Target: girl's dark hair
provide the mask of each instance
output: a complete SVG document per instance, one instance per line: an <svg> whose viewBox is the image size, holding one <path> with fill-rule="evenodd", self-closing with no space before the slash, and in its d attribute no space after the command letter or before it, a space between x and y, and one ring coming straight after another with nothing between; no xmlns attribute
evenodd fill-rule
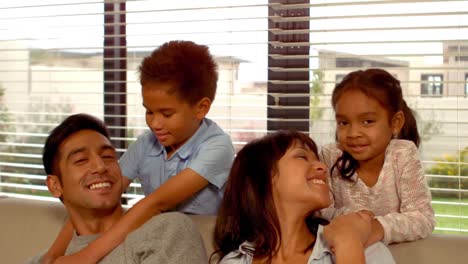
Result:
<svg viewBox="0 0 468 264"><path fill-rule="evenodd" d="M389 121L398 110L403 112L405 119L404 124L400 132L397 136L398 138L413 141L419 148L420 138L417 127L417 123L413 111L407 105L403 98L402 91L399 80L383 69L368 69L366 70L360 70L352 72L345 76L343 80L334 88L332 95L332 106L335 108L337 102L346 91L353 90L358 90L362 92L367 96L376 100L388 111ZM343 152L342 156L334 164L331 169L332 173L335 167L345 179L350 179L356 171L358 167L358 163L348 152Z"/></svg>
<svg viewBox="0 0 468 264"><path fill-rule="evenodd" d="M281 243L279 222L272 195L272 176L277 167L278 162L292 144L297 141L302 142L317 155L317 146L309 136L300 132L289 130L281 130L254 140L247 144L238 152L231 169L223 199L217 218L214 235L215 247L216 251L211 255L210 260L215 257L219 257L218 261L230 252L237 249L245 240L255 244L255 249L250 249L253 256L260 258L267 258L267 263L270 263L272 258L276 253ZM306 223L311 233L315 234L319 223L323 223L322 219L313 218L312 214L307 218Z"/></svg>

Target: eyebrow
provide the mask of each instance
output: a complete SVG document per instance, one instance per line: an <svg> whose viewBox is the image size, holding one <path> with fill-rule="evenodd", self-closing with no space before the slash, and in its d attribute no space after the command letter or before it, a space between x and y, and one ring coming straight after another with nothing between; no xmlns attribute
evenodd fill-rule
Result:
<svg viewBox="0 0 468 264"><path fill-rule="evenodd" d="M156 110L159 112L167 111L171 111L175 109L173 108L160 108ZM142 104L145 109L147 109L152 110L144 104Z"/></svg>
<svg viewBox="0 0 468 264"><path fill-rule="evenodd" d="M66 159L67 160L71 159L71 157L77 154L84 152L86 149L86 147L82 147L75 149L70 152L67 156ZM100 146L100 150L104 151L109 149L115 151L115 148L112 146L108 144L104 144Z"/></svg>
<svg viewBox="0 0 468 264"><path fill-rule="evenodd" d="M370 112L366 112L359 114L359 117L371 115L377 115L377 113L373 111L368 111ZM337 114L336 113L335 118L346 118L346 116L345 115Z"/></svg>

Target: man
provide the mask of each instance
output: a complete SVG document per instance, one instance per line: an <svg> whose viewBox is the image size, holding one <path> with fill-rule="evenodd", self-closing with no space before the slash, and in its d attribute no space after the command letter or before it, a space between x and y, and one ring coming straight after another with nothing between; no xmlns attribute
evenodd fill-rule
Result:
<svg viewBox="0 0 468 264"><path fill-rule="evenodd" d="M99 120L86 114L77 114L69 117L53 130L47 139L44 147L43 158L44 167L48 176L46 182L49 190L54 197L60 198L68 212L71 224L75 232L71 241L64 255L69 255L80 250L96 239L120 219L125 213L120 203L123 190L123 181L115 149L111 144L106 126ZM200 233L189 217L179 213L174 212L157 215L128 235L120 245L98 262L102 263L207 263L207 259ZM80 262L95 262L99 260L87 259L80 258ZM30 262L35 263L40 262L41 255Z"/></svg>

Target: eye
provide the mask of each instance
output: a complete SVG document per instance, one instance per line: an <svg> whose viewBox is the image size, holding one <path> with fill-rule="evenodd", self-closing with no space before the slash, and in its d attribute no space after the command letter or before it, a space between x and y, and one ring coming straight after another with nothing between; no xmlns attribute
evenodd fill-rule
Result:
<svg viewBox="0 0 468 264"><path fill-rule="evenodd" d="M337 125L340 126L344 126L348 124L348 122L346 121L341 120L337 120Z"/></svg>
<svg viewBox="0 0 468 264"><path fill-rule="evenodd" d="M147 115L151 115L154 113L152 111L148 110L146 110L145 114Z"/></svg>
<svg viewBox="0 0 468 264"><path fill-rule="evenodd" d="M102 158L105 159L114 159L116 158L112 155L103 155Z"/></svg>
<svg viewBox="0 0 468 264"><path fill-rule="evenodd" d="M163 117L167 118L171 117L174 113L175 112L162 112Z"/></svg>
<svg viewBox="0 0 468 264"><path fill-rule="evenodd" d="M369 125L375 122L375 120L364 120L363 123L365 125Z"/></svg>
<svg viewBox="0 0 468 264"><path fill-rule="evenodd" d="M87 162L89 160L86 158L80 158L76 159L73 163L77 165L83 164Z"/></svg>

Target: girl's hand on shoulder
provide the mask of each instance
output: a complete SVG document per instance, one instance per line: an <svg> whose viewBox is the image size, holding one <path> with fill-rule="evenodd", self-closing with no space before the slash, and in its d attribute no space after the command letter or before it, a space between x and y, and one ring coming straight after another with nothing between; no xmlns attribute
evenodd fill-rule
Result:
<svg viewBox="0 0 468 264"><path fill-rule="evenodd" d="M362 213L367 214L372 220L375 216L375 215L372 211L366 210L359 210L358 213Z"/></svg>
<svg viewBox="0 0 468 264"><path fill-rule="evenodd" d="M333 219L328 225L324 227L324 236L326 240L329 244L333 253L340 248L345 248L354 246L358 244L363 247L367 242L371 233L371 228L372 218L369 213L363 212L356 212L354 213L350 213L345 215L341 215Z"/></svg>

